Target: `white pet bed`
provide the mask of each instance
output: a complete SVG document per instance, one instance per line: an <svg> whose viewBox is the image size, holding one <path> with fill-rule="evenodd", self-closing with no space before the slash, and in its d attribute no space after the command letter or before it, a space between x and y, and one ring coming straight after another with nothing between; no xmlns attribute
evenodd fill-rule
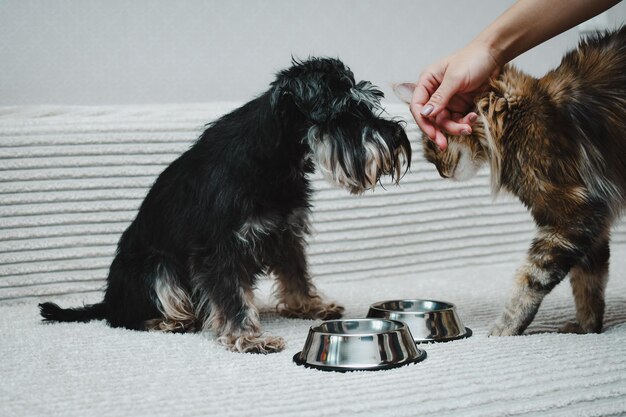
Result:
<svg viewBox="0 0 626 417"><path fill-rule="evenodd" d="M602 416L626 414L626 231L622 225L614 230L605 332L599 335L560 335L554 329L575 316L569 283L565 282L547 297L526 337L487 338L488 329L506 298L514 272L532 238L533 225L523 206L512 198L490 198L487 171L467 183L444 182L422 158L415 128L408 124L414 150L413 167L398 187L384 182L386 188L357 197L328 186L320 177L315 177L314 236L310 239L309 258L315 281L327 296L345 305L347 317L362 317L371 302L398 297L433 298L455 302L466 325L475 331L471 338L444 344L425 345L429 358L420 364L387 371L340 374L304 369L293 364L291 358L303 345L311 321L281 319L271 311L270 282L261 282L258 301L268 312L261 317L265 330L287 338L286 351L268 356L232 354L213 343L210 335L142 333L109 328L103 323L44 325L39 320L36 303L48 299L66 306L100 300L103 282L120 234L132 220L145 193L160 171L190 145L205 125L237 104L111 107L0 107L0 416L199 416L324 416L361 415L391 416L448 415L502 416L523 415ZM389 114L411 119L405 107L388 106Z"/></svg>

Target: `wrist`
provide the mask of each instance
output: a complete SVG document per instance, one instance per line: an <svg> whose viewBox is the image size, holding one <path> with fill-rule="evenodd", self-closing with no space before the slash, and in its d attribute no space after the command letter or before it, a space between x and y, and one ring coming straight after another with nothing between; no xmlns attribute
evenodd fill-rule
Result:
<svg viewBox="0 0 626 417"><path fill-rule="evenodd" d="M491 58L498 67L502 67L512 59L514 58L510 56L509 49L510 43L506 41L502 35L494 33L481 33L477 38L472 41L473 47L479 49L484 54L490 56Z"/></svg>

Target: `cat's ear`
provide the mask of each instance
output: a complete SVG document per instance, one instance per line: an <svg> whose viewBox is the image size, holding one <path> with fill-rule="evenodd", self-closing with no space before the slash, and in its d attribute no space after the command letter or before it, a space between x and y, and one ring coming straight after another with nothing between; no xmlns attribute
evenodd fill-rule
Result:
<svg viewBox="0 0 626 417"><path fill-rule="evenodd" d="M405 103L410 104L414 91L417 86L415 83L393 83L392 86L394 92L397 97Z"/></svg>

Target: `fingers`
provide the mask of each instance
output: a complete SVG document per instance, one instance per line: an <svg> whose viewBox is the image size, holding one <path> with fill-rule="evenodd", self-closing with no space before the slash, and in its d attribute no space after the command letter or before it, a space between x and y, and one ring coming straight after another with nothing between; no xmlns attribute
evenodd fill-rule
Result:
<svg viewBox="0 0 626 417"><path fill-rule="evenodd" d="M437 129L436 128L436 133L435 142L441 150L445 150L447 147L447 139L445 135L443 134L441 130Z"/></svg>
<svg viewBox="0 0 626 417"><path fill-rule="evenodd" d="M466 94L461 93L453 96L448 103L446 107L448 109L452 112L460 113L465 114L471 110L474 106L474 96L470 96Z"/></svg>
<svg viewBox="0 0 626 417"><path fill-rule="evenodd" d="M435 127L432 121L425 117L420 114L423 106L415 103L411 103L410 110L416 122L421 130L432 140L434 140L436 131Z"/></svg>
<svg viewBox="0 0 626 417"><path fill-rule="evenodd" d="M420 114L421 106L411 106L412 113L420 128L429 139L434 141L442 151L447 148L447 138L445 134L456 135L462 135L466 136L472 134L472 126L477 119L476 113L472 112L466 115L456 113L451 115L446 111L439 114L434 121Z"/></svg>
<svg viewBox="0 0 626 417"><path fill-rule="evenodd" d="M431 74L424 73L420 78L414 91L412 99L410 103L410 110L416 122L422 131L424 131L430 139L435 139L435 132L432 123L427 118L422 115L424 104L429 98L431 94L436 88L437 82Z"/></svg>
<svg viewBox="0 0 626 417"><path fill-rule="evenodd" d="M466 114L460 122L461 123L465 123L470 125L471 126L478 120L478 116L477 113L473 112L469 112L471 113Z"/></svg>
<svg viewBox="0 0 626 417"><path fill-rule="evenodd" d="M447 148L447 139L445 134L458 135L469 135L472 131L472 124L478 119L474 112L467 113L473 105L473 96L459 92L462 86L459 78L452 75L446 74L447 64L445 60L423 72L415 88L410 105L410 110L416 122L425 135L436 143L441 150Z"/></svg>
<svg viewBox="0 0 626 417"><path fill-rule="evenodd" d="M445 150L447 147L447 139L441 129L430 120L420 114L421 108L424 106L416 105L412 104L410 108L413 115L418 125L422 131L428 138L429 140L433 140L438 146L441 150Z"/></svg>
<svg viewBox="0 0 626 417"><path fill-rule="evenodd" d="M477 119L476 113L471 112L466 115L455 113L452 115L445 109L433 118L424 117L421 113L423 106L415 103L411 103L410 110L419 127L429 139L434 141L442 151L447 148L447 140L445 133L453 135L470 135L472 131L472 125Z"/></svg>
<svg viewBox="0 0 626 417"><path fill-rule="evenodd" d="M423 105L428 101L431 96L437 89L440 85L440 81L443 77L445 73L445 63L442 67L435 66L426 69L420 76L413 95L412 102Z"/></svg>
<svg viewBox="0 0 626 417"><path fill-rule="evenodd" d="M461 135L466 136L471 134L472 129L470 123L465 123L463 115L459 114L455 114L451 117L447 111L443 111L437 115L435 121L436 125L442 130L449 134L454 135Z"/></svg>
<svg viewBox="0 0 626 417"><path fill-rule="evenodd" d="M435 91L436 87L436 81L428 77L422 76L418 82L416 87L412 98L411 103L422 104L422 105L430 98L431 92Z"/></svg>
<svg viewBox="0 0 626 417"><path fill-rule="evenodd" d="M456 79L450 76L446 76L442 81L438 88L432 94L420 114L426 117L434 117L445 109L450 100L457 92L460 86Z"/></svg>
<svg viewBox="0 0 626 417"><path fill-rule="evenodd" d="M438 132L442 135L445 133L452 135L462 135L466 136L472 134L472 125L477 121L477 116L474 112L464 115L457 113L450 115L447 111L443 111L432 120L421 115L419 105L412 109L412 113L420 128L431 140L435 140L438 144L441 142L448 142L436 139L439 137Z"/></svg>
<svg viewBox="0 0 626 417"><path fill-rule="evenodd" d="M472 127L478 117L476 113L472 112L465 115L458 113L454 113L450 116L447 111L443 111L436 116L435 123L440 129L449 134L454 135L462 135L466 136L472 134Z"/></svg>

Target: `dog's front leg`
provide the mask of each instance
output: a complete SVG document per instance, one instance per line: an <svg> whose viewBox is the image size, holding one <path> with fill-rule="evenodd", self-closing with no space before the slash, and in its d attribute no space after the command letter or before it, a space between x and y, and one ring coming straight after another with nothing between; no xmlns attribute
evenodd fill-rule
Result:
<svg viewBox="0 0 626 417"><path fill-rule="evenodd" d="M279 301L277 308L280 315L291 318L319 319L323 320L340 318L345 308L334 303L327 303L322 300L310 278L302 239L286 231L282 239L283 243L274 254L270 262L270 271L275 275L277 282L276 294Z"/></svg>
<svg viewBox="0 0 626 417"><path fill-rule="evenodd" d="M197 269L192 280L195 304L198 311L197 315L202 322L203 330L213 330L217 337L217 342L232 351L243 353L269 353L282 351L285 345L284 339L266 334L262 334L258 308L253 304L254 296L252 287L248 284L255 275L253 271L248 271L244 266L246 262L236 259L229 261L214 262L210 259L202 260L202 267Z"/></svg>
<svg viewBox="0 0 626 417"><path fill-rule="evenodd" d="M226 306L219 303L213 303L213 313L209 319L209 322L214 323L213 327L217 334L217 342L232 351L243 353L261 353L265 354L282 351L285 346L285 342L283 338L266 334L262 335L258 309L253 303L253 291L250 289L241 289L240 300L235 301L235 305ZM234 311L236 304L239 304L239 311L233 315L230 313L224 314L225 311Z"/></svg>

